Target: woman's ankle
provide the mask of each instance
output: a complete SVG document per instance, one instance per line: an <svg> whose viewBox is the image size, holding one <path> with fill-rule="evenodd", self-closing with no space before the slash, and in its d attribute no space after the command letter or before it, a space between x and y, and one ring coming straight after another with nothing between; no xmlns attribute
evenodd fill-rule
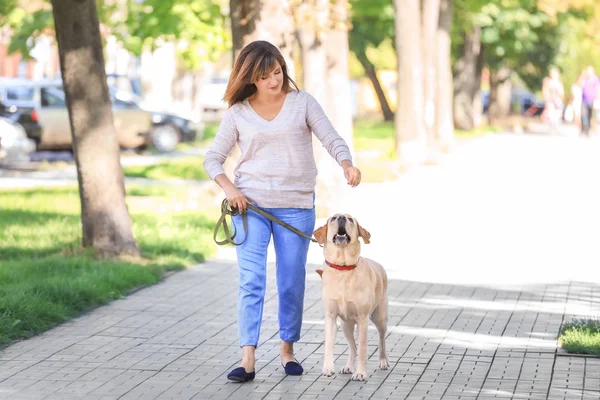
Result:
<svg viewBox="0 0 600 400"><path fill-rule="evenodd" d="M255 349L257 349L253 346L243 346L242 349L242 357L241 366L247 371L245 372L250 372L254 371L256 359L255 356Z"/></svg>
<svg viewBox="0 0 600 400"><path fill-rule="evenodd" d="M293 345L293 343L287 342L282 342L282 344L280 350L280 356L282 364L284 365L288 362L293 361L295 361Z"/></svg>

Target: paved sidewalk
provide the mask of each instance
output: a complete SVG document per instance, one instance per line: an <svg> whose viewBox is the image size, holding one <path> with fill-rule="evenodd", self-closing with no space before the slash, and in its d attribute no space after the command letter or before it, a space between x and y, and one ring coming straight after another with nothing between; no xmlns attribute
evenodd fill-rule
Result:
<svg viewBox="0 0 600 400"><path fill-rule="evenodd" d="M377 340L374 328L370 328L368 381L352 382L349 375L321 376L324 332L319 277L313 272L321 258L318 246L311 246L303 331L295 350L307 373L300 377L285 377L278 358L277 303L272 263L269 267L269 278L255 382L240 385L227 382L226 373L240 362L236 323L237 272L230 250L223 249L214 260L168 277L164 282L108 304L43 334L0 351L0 399L367 399L600 399L600 358L570 357L557 350L556 338L561 324L577 317L600 316L599 255L597 251L600 193L596 190L600 148L595 144L556 138L497 136L475 141L447 159L443 165L410 174L393 184L376 186L362 185L348 197L348 209L372 232L372 244L363 248L363 254L381 261L390 274L388 351L391 367L388 371L377 370ZM335 351L338 371L347 357L345 339L339 329ZM382 199L393 199L386 208L356 208L355 203L371 204Z"/></svg>
<svg viewBox="0 0 600 400"><path fill-rule="evenodd" d="M496 397L522 399L600 399L600 359L556 356L556 336L562 321L571 317L571 312L599 311L600 287L583 283L532 285L500 288L477 286L421 283L394 279L390 283L390 326L387 340L391 369L386 371L377 370L377 342L375 330L370 329L368 380L362 383L350 381L350 375L321 376L324 331L318 276L309 274L302 340L297 345L298 357L308 372L301 377L285 377L278 358L277 305L274 280L270 278L255 382L241 385L227 382L225 374L239 362L235 313L235 267L228 263L211 262L171 276L162 283L105 306L36 338L16 344L0 353L0 399L280 399L349 399L490 399ZM346 345L340 330L336 338L337 369L345 362Z"/></svg>

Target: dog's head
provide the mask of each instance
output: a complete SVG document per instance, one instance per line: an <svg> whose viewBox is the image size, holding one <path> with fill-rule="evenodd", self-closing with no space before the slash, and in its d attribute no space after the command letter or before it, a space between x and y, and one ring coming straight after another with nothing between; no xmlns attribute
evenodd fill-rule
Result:
<svg viewBox="0 0 600 400"><path fill-rule="evenodd" d="M362 238L365 244L370 243L371 234L364 228L350 214L336 214L330 217L325 225L315 230L313 234L315 238L324 248L325 259L330 262L340 265L349 265L354 262L355 263L360 253L360 246L359 237Z"/></svg>
<svg viewBox="0 0 600 400"><path fill-rule="evenodd" d="M360 245L357 238L362 237L365 244L370 243L370 233L365 229L349 214L336 214L327 220L327 223L313 232L314 236L317 241L327 247L327 245L332 245L340 247Z"/></svg>

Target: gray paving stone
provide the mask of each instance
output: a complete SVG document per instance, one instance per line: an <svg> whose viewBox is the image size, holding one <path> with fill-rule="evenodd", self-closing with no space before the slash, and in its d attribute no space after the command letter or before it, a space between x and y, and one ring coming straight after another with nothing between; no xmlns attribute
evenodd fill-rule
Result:
<svg viewBox="0 0 600 400"><path fill-rule="evenodd" d="M275 286L270 279L260 346L257 351L257 379L241 386L226 381L228 371L239 364L241 355L237 340L236 320L230 314L235 308L235 286L228 277L235 276L233 265L219 265L221 272L215 276L209 263L174 275L158 286L143 290L29 340L15 344L0 351L0 399L160 399L425 399L429 400L476 399L561 399L600 400L600 359L556 355L556 339L564 315L542 311L553 307L565 309L572 302L589 304L586 309L600 312L600 291L590 284L573 287L547 284L525 290L522 286L514 289L392 281L390 285L390 328L386 341L391 366L386 372L377 368L377 339L374 329L369 330L367 377L366 382L353 382L350 375L321 376L324 351L322 313L317 285L309 286L302 337L295 347L297 357L305 367L305 374L298 377L285 376L280 365ZM337 370L343 366L348 356L348 346L339 328L334 349ZM432 304L443 305L437 310Z"/></svg>

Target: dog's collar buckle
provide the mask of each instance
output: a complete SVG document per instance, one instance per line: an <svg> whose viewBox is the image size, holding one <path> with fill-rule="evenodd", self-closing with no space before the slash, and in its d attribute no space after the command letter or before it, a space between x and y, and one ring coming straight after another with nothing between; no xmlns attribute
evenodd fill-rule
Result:
<svg viewBox="0 0 600 400"><path fill-rule="evenodd" d="M356 268L357 265L342 266L333 264L327 261L325 261L327 265L335 269L344 271L347 270L351 270L355 268Z"/></svg>

